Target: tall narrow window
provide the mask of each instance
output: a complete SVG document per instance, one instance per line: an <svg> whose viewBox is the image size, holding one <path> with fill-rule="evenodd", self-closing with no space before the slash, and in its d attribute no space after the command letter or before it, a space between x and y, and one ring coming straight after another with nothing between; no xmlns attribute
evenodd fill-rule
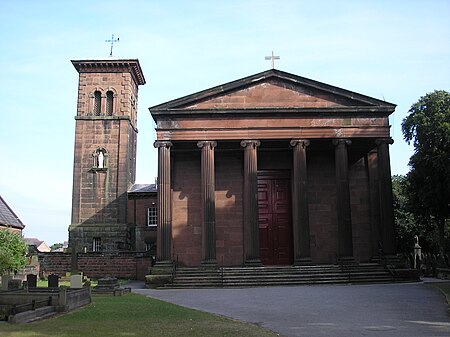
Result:
<svg viewBox="0 0 450 337"><path fill-rule="evenodd" d="M155 207L152 207L148 208L148 226L151 227L156 227L157 225L157 208Z"/></svg>
<svg viewBox="0 0 450 337"><path fill-rule="evenodd" d="M100 252L101 250L101 238L96 237L94 238L93 239L93 252Z"/></svg>
<svg viewBox="0 0 450 337"><path fill-rule="evenodd" d="M111 91L107 91L106 96L106 113L108 116L112 116L113 114L113 105L114 93Z"/></svg>
<svg viewBox="0 0 450 337"><path fill-rule="evenodd" d="M100 116L101 112L101 92L99 91L95 91L94 94L94 115L96 116Z"/></svg>

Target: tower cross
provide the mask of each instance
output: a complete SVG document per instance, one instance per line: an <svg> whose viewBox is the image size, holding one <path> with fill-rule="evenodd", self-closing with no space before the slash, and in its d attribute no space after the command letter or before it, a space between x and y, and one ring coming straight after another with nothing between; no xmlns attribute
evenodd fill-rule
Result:
<svg viewBox="0 0 450 337"><path fill-rule="evenodd" d="M271 53L271 56L265 56L265 60L271 60L272 64L272 69L274 69L274 62L275 60L279 60L280 58L280 56L275 56L273 50Z"/></svg>
<svg viewBox="0 0 450 337"><path fill-rule="evenodd" d="M119 42L119 38L115 39L114 38L114 34L112 34L112 38L109 40L105 40L105 42L111 43L110 53L110 57L114 56L113 55L113 47L114 43Z"/></svg>

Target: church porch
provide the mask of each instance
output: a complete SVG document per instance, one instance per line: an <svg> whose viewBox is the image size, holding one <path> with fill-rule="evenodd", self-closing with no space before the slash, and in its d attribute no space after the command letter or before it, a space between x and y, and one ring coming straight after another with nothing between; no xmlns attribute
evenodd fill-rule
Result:
<svg viewBox="0 0 450 337"><path fill-rule="evenodd" d="M238 141L219 141L214 144L214 192L211 197L214 203L214 221L209 220L209 226L214 225L215 245L207 249L215 255L211 265L239 266L246 265L247 247L256 241L257 247L258 265L285 265L319 263L335 263L339 257L339 231L337 203L337 186L335 153L336 147L331 140L311 140L307 146L306 175L294 178L294 157L298 155L290 140L262 140L257 148L257 209L258 240L250 236L249 221L244 221L245 205L244 199L245 187L245 150ZM171 237L173 250L171 260L178 260L181 266L205 266L205 216L202 189L202 149L194 142L173 142L171 148L171 172L172 208ZM369 261L378 255L379 228L377 220L379 213L375 201L378 185L373 166L376 161L376 145L374 139L353 139L348 152L348 182L350 190L351 238L348 238L352 255L356 261ZM284 192L276 191L280 196L283 192L289 201L282 206L275 200L275 208L285 208L280 212L273 212L274 208L261 199L267 194L267 182L273 186L282 183L286 187ZM294 219L297 219L298 232L301 220L309 226L309 247L305 247L305 234L300 236L295 256L295 244ZM296 179L301 179L307 188L305 195L293 199ZM298 208L299 198L306 198L307 215L299 219ZM281 238L285 240L282 248L280 242ZM278 225L281 220L287 225ZM266 223L269 217L272 223Z"/></svg>

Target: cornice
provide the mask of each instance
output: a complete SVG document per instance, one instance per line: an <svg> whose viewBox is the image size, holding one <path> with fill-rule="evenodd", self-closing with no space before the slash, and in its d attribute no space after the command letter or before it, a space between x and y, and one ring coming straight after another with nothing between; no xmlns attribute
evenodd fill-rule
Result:
<svg viewBox="0 0 450 337"><path fill-rule="evenodd" d="M116 73L127 72L131 74L135 82L139 85L143 85L146 83L145 78L138 59L127 59L115 60L112 59L108 60L73 60L71 61L76 70L80 73Z"/></svg>

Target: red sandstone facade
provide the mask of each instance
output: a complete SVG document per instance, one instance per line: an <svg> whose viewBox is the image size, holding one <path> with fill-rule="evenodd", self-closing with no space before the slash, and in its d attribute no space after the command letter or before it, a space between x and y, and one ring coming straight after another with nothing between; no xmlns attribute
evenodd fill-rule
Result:
<svg viewBox="0 0 450 337"><path fill-rule="evenodd" d="M138 60L83 60L71 62L79 73L78 106L76 117L72 209L72 220L69 229L69 243L74 251L117 251L130 250L132 243L130 242L131 232L134 228L127 225L127 192L135 182L136 165L138 86L146 83Z"/></svg>
<svg viewBox="0 0 450 337"><path fill-rule="evenodd" d="M390 255L395 253L393 230L394 226L388 145L392 143L389 132L388 116L394 111L396 105L277 70L271 70L150 108L151 113L157 125L157 139L155 143L159 155L158 172L158 208L157 263L161 266L170 266L176 259L181 265L194 266L284 265L312 263L333 263L340 259L368 261L379 254Z"/></svg>
<svg viewBox="0 0 450 337"><path fill-rule="evenodd" d="M391 255L395 253L393 230L394 226L388 145L393 142L390 137L388 117L396 105L277 70L267 71L150 108L151 113L157 125L158 185L135 185L138 86L146 83L137 60L107 60L102 61L72 61L80 75L75 137L72 223L69 228L70 247L78 252L78 268L91 276L111 276L142 277L151 261L148 254L136 254L129 251L156 253L159 266L171 266L174 260L185 266L299 265L313 263L333 263L339 260L368 261L380 254ZM120 256L95 255L100 252L104 254L122 252ZM70 264L66 255L64 264L67 272ZM49 269L58 267L48 258ZM151 212L157 219L157 223L151 223Z"/></svg>

